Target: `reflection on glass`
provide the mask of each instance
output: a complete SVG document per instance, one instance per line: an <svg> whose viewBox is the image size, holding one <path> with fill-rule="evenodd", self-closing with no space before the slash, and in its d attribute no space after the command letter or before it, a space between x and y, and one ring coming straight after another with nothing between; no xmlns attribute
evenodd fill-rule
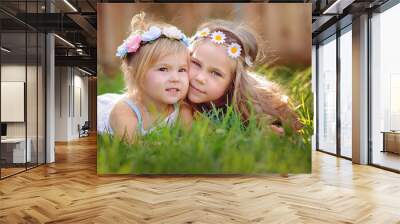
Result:
<svg viewBox="0 0 400 224"><path fill-rule="evenodd" d="M2 178L25 170L26 162L30 161L31 153L29 145L26 144L26 131L25 108L26 73L26 34L21 32L22 33L1 33L1 43L2 47L6 47L9 51L1 51L2 56L1 59L1 122L5 128L6 132L1 141L1 154Z"/></svg>
<svg viewBox="0 0 400 224"><path fill-rule="evenodd" d="M398 59L398 52L400 52L400 33L394 28L398 26L398 21L400 21L400 5L397 5L382 13L374 15L372 19L372 53L372 78L371 82L372 94L371 104L372 136L372 163L393 169L400 170L400 133L395 133L400 130L400 112L399 108L400 84L400 65ZM383 132L389 132L389 134L385 134L385 140Z"/></svg>
<svg viewBox="0 0 400 224"><path fill-rule="evenodd" d="M332 40L326 43L319 46L318 51L318 113L318 144L320 150L326 151L332 153L336 153L336 41L334 36Z"/></svg>
<svg viewBox="0 0 400 224"><path fill-rule="evenodd" d="M352 34L351 30L341 35L340 40L340 70L341 68L340 77L340 110L341 132L341 155L347 157L352 158Z"/></svg>
<svg viewBox="0 0 400 224"><path fill-rule="evenodd" d="M45 163L45 68L45 35L38 30L36 30L0 12L0 17L9 21L9 23L4 23L0 30L1 57L0 63L1 67L1 97L1 115L2 139L0 147L0 178L2 178L41 164ZM11 12L18 12L21 16L24 12L33 13L41 13L45 12L45 0L38 1L14 1L2 2L1 5L8 8ZM31 19L38 19L39 17L31 15Z"/></svg>
<svg viewBox="0 0 400 224"><path fill-rule="evenodd" d="M33 167L37 165L38 147L37 146L37 102L37 81L38 69L37 64L38 60L37 43L38 40L36 32L28 32L27 35L27 51L28 55L27 68L27 97L26 101L27 105L27 142L31 152L30 155L30 160L28 160L27 167L29 168Z"/></svg>
<svg viewBox="0 0 400 224"><path fill-rule="evenodd" d="M37 79L38 85L38 106L37 104L38 110L38 137L37 135L38 155L37 159L39 164L45 163L45 72L44 68L45 66L45 35L40 33L39 32L38 39L39 37L38 44L38 75Z"/></svg>

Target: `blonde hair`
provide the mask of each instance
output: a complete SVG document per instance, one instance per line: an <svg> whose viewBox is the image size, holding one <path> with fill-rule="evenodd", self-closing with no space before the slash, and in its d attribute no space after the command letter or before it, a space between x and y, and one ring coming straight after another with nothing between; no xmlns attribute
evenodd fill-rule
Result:
<svg viewBox="0 0 400 224"><path fill-rule="evenodd" d="M129 94L133 94L142 88L141 85L143 79L145 75L152 66L159 60L167 55L174 54L178 54L183 53L189 55L188 50L184 44L179 41L167 38L159 38L151 42L140 46L139 50L134 53L130 53L124 58L122 62L121 69L124 74L126 89ZM145 22L145 13L141 12L133 17L131 23L131 34L140 34L144 32L150 28L153 24L161 28L166 27L175 27L169 24L153 22Z"/></svg>
<svg viewBox="0 0 400 224"><path fill-rule="evenodd" d="M247 65L244 60L245 56L249 56L254 63L263 59L262 53L259 49L259 37L255 35L253 31L244 25L222 20L214 20L202 24L199 28L199 30L207 28L212 32L217 30L226 33L226 42L235 42L239 44L243 50L242 57L238 57L232 83L228 88L225 95L228 99L227 103L231 103L236 111L240 113L242 120L246 122L253 111L258 120L265 120L270 123L278 119L284 123L290 123L295 130L301 129L301 125L296 114L288 102L287 97L283 93L279 85L268 80L266 78L251 71L253 69ZM194 43L193 48L194 50L204 38Z"/></svg>

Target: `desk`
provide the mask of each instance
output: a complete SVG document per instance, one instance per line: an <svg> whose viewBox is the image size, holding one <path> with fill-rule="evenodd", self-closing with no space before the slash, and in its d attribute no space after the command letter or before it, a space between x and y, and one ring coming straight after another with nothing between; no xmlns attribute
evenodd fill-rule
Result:
<svg viewBox="0 0 400 224"><path fill-rule="evenodd" d="M383 133L383 151L381 152L390 152L400 154L400 132L398 131L385 131L380 133Z"/></svg>
<svg viewBox="0 0 400 224"><path fill-rule="evenodd" d="M13 163L20 163L31 162L31 146L32 142L30 138L27 138L27 146L26 155L25 152L25 138L7 138L5 139L1 139L2 151L1 153L3 158L8 162ZM2 155L5 154L5 156ZM12 158L11 156L12 153ZM8 157L10 158L5 158Z"/></svg>

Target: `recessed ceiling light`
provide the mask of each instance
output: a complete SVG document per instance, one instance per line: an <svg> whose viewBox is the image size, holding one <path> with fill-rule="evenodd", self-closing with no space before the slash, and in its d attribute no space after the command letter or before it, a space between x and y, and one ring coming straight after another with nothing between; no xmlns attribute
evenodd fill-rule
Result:
<svg viewBox="0 0 400 224"><path fill-rule="evenodd" d="M12 51L4 47L1 47L1 51L3 51L7 53L10 53Z"/></svg>
<svg viewBox="0 0 400 224"><path fill-rule="evenodd" d="M342 14L344 9L346 8L354 2L356 0L337 0L327 8L322 14L326 15L327 14Z"/></svg>
<svg viewBox="0 0 400 224"><path fill-rule="evenodd" d="M64 0L64 4L65 2L73 11L78 12L78 10L69 2L67 1L69 0Z"/></svg>
<svg viewBox="0 0 400 224"><path fill-rule="evenodd" d="M79 70L84 73L90 76L93 75L87 71L82 69L78 67L78 71Z"/></svg>
<svg viewBox="0 0 400 224"><path fill-rule="evenodd" d="M53 35L68 45L74 48L75 48L75 45L74 45L70 42L60 36L56 34Z"/></svg>

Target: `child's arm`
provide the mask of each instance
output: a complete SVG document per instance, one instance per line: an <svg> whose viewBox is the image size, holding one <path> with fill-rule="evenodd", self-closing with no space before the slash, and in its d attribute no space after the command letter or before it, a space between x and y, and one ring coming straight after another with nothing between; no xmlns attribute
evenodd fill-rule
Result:
<svg viewBox="0 0 400 224"><path fill-rule="evenodd" d="M279 135L283 135L284 133L284 129L281 127L274 125L270 125L271 130L277 134Z"/></svg>
<svg viewBox="0 0 400 224"><path fill-rule="evenodd" d="M189 129L191 126L193 119L193 111L192 107L188 104L184 102L182 102L180 106L180 120L184 126L184 127Z"/></svg>
<svg viewBox="0 0 400 224"><path fill-rule="evenodd" d="M133 143L134 142L137 130L137 125L138 121L136 116L132 110L122 101L118 101L120 102L116 103L110 114L109 122L112 129L114 133L114 135L129 143Z"/></svg>
<svg viewBox="0 0 400 224"><path fill-rule="evenodd" d="M303 128L303 126L299 119L299 118L295 111L288 105L290 104L286 104L279 110L280 114L280 119L289 123L292 129L297 132Z"/></svg>

